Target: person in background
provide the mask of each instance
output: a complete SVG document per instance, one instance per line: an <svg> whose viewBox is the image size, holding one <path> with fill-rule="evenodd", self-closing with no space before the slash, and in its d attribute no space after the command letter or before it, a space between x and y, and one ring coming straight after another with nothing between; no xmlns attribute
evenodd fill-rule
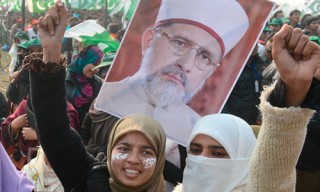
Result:
<svg viewBox="0 0 320 192"><path fill-rule="evenodd" d="M260 102L259 98L262 90L262 72L265 68L265 67L257 52L258 46L256 45L250 56L235 85L231 93L222 110L222 113L232 114L239 117L247 122L248 124L253 125L259 124L259 110L257 106Z"/></svg>
<svg viewBox="0 0 320 192"><path fill-rule="evenodd" d="M294 28L298 28L302 29L302 27L300 23L299 24L301 13L301 11L296 9L292 10L289 14L290 25L294 27Z"/></svg>
<svg viewBox="0 0 320 192"><path fill-rule="evenodd" d="M64 190L62 185L59 179L55 173L47 159L47 158L43 150L40 145L37 151L37 156L34 158L27 164L23 167L21 171L26 174L26 177L31 181L32 181L35 187L34 190L35 192L48 191L56 191L63 192Z"/></svg>
<svg viewBox="0 0 320 192"><path fill-rule="evenodd" d="M101 62L102 56L103 58L103 53L99 47L94 45L89 46L85 46L82 51L78 54L77 58L68 66L67 71L68 71L66 79L67 85L67 97L68 101L72 103L72 104L78 112L79 116L80 123L81 125L85 115L89 110L91 104L98 94L101 86L102 85L102 81L99 77L95 75L99 69L93 69Z"/></svg>
<svg viewBox="0 0 320 192"><path fill-rule="evenodd" d="M122 20L116 20L112 21L112 22L108 24L107 29L107 30L112 38L114 40L118 40L118 32L123 29L123 25L121 21Z"/></svg>
<svg viewBox="0 0 320 192"><path fill-rule="evenodd" d="M312 16L308 17L305 21L305 29L303 31L304 34L310 36L319 36L318 30L319 26L319 16Z"/></svg>
<svg viewBox="0 0 320 192"><path fill-rule="evenodd" d="M31 28L27 30L28 35L30 39L32 39L39 38L37 24L38 24L38 20L34 19L31 21L32 26Z"/></svg>
<svg viewBox="0 0 320 192"><path fill-rule="evenodd" d="M273 18L284 18L285 16L282 10L279 10L275 12L274 13L272 17Z"/></svg>
<svg viewBox="0 0 320 192"><path fill-rule="evenodd" d="M270 27L265 26L260 36L258 41L259 45L264 46L266 42L266 41L269 37L272 31L272 29L268 28Z"/></svg>
<svg viewBox="0 0 320 192"><path fill-rule="evenodd" d="M13 72L6 93L10 107L9 115L10 114L12 114L15 110L15 109L24 98L28 95L29 87L29 75L28 71L23 69L22 67L25 61L27 61L27 56L33 53L38 53L42 52L42 50L41 43L39 39L31 39L31 40L23 42L16 46L18 47L17 52L17 63L15 64Z"/></svg>
<svg viewBox="0 0 320 192"><path fill-rule="evenodd" d="M258 46L258 54L259 56L262 60L265 65L267 65L269 64L268 57L268 53L266 53L266 46L267 40L269 40L271 35L273 35L272 31L269 27L265 26L260 36L257 44Z"/></svg>
<svg viewBox="0 0 320 192"><path fill-rule="evenodd" d="M300 23L303 30L306 28L306 19L313 16L312 15L312 14L307 13L305 14L301 17Z"/></svg>
<svg viewBox="0 0 320 192"><path fill-rule="evenodd" d="M11 58L9 68L9 77L12 78L15 67L16 64L18 60L17 56L18 46L21 43L23 43L30 40L29 37L26 32L22 31L20 31L15 35L13 43L9 51L9 54Z"/></svg>
<svg viewBox="0 0 320 192"><path fill-rule="evenodd" d="M9 45L12 45L14 40L14 38L18 31L22 31L22 18L20 18L15 21L17 22L13 24L10 29L10 34Z"/></svg>
<svg viewBox="0 0 320 192"><path fill-rule="evenodd" d="M282 21L283 20L279 18L275 18L268 24L270 29L272 29L273 34L274 33L278 32L281 28L283 24Z"/></svg>
<svg viewBox="0 0 320 192"><path fill-rule="evenodd" d="M0 31L1 35L0 40L0 47L1 47L5 44L9 44L10 39L9 38L9 29L8 31L6 23L8 21L0 18Z"/></svg>
<svg viewBox="0 0 320 192"><path fill-rule="evenodd" d="M120 42L121 42L123 38L126 31L126 29L122 29L118 31L117 36L117 41Z"/></svg>
<svg viewBox="0 0 320 192"><path fill-rule="evenodd" d="M264 47L260 47L260 49L258 49L258 52L259 56L261 59L264 65L264 66L268 66L273 60L272 55L272 51L273 37L275 34L276 33L271 33L269 37L267 38L265 42L265 46Z"/></svg>
<svg viewBox="0 0 320 192"><path fill-rule="evenodd" d="M7 117L1 125L1 141L8 154L15 165L19 170L31 159L27 159L29 154L31 155L30 157L32 158L36 156L36 150L32 150L39 145L38 137L35 128L36 127L35 123L34 114L32 109L30 97L26 97L28 98L23 99L13 113ZM68 101L66 109L69 116L70 126L79 132L80 126L79 119L77 111L74 108Z"/></svg>
<svg viewBox="0 0 320 192"><path fill-rule="evenodd" d="M279 10L275 11L271 17L270 17L268 22L270 22L275 18L280 18L281 19L285 17L285 16L282 10Z"/></svg>

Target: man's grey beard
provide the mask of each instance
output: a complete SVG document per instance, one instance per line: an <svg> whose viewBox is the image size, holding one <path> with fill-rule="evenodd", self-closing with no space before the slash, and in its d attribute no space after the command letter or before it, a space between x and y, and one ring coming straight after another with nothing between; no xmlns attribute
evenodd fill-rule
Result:
<svg viewBox="0 0 320 192"><path fill-rule="evenodd" d="M205 81L204 79L193 92L189 90L188 91L189 81L185 73L181 68L174 65L169 65L164 67L160 69L160 71L153 72L150 65L152 65L150 57L152 53L151 47L146 51L142 61L141 66L138 73L144 75L142 78L142 86L146 92L148 96L149 101L154 105L158 107L166 107L171 105L176 106L185 104L189 102L193 97L202 87ZM161 78L161 74L168 74L166 73L174 74L181 77L182 82L185 89L182 91L177 82L172 81Z"/></svg>

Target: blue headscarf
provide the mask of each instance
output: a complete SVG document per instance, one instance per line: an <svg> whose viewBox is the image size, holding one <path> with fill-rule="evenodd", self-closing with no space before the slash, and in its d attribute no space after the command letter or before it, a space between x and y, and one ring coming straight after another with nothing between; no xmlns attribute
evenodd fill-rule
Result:
<svg viewBox="0 0 320 192"><path fill-rule="evenodd" d="M99 47L92 45L94 46L89 46L85 48L81 51L76 59L72 62L68 68L68 71L78 75L82 75L83 73L83 68L88 64L92 64L96 65L99 64L103 56L103 53Z"/></svg>

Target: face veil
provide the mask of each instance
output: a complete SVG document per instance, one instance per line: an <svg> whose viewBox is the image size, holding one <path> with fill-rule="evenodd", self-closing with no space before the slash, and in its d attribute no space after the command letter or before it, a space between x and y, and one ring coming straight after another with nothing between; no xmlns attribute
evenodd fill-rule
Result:
<svg viewBox="0 0 320 192"><path fill-rule="evenodd" d="M199 134L203 134L209 136L217 141L225 148L231 159L210 158L188 154L186 162L186 167L184 171L183 184L184 192L189 192L194 191L201 186L205 186L203 192L217 191L226 192L231 191L236 188L247 184L247 181L249 169L249 161L255 145L256 139L250 126L243 120L235 116L227 114L216 114L212 115L208 115L201 118L195 125L188 142L188 146L187 150L189 151L192 140Z"/></svg>

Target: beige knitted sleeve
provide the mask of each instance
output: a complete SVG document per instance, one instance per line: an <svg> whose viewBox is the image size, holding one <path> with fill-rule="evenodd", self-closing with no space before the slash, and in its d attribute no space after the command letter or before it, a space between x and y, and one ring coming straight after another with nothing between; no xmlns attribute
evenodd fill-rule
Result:
<svg viewBox="0 0 320 192"><path fill-rule="evenodd" d="M274 85L265 90L262 94L260 108L263 119L263 123L260 130L256 145L250 163L248 191L253 192L295 192L295 184L296 178L295 167L305 139L307 125L314 112L313 110L298 107L282 108L274 107L268 102L268 98L274 87Z"/></svg>

